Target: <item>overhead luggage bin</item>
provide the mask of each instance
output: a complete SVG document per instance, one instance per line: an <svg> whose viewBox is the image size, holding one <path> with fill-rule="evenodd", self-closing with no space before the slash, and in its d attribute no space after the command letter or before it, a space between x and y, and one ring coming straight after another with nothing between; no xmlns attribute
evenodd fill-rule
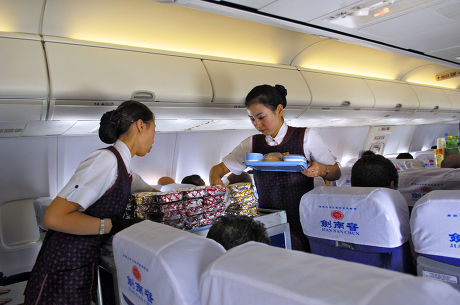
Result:
<svg viewBox="0 0 460 305"><path fill-rule="evenodd" d="M373 108L375 100L371 91L365 80L361 78L330 74L318 72L305 71L301 71L309 87L312 97L311 107L319 108L330 107L347 109L368 108Z"/></svg>
<svg viewBox="0 0 460 305"><path fill-rule="evenodd" d="M44 0L31 0L25 1L7 0L5 1L1 1L0 18L0 28L2 32L6 32L15 35L21 33L28 33L39 34L40 32L41 17ZM5 33L0 33L1 37Z"/></svg>
<svg viewBox="0 0 460 305"><path fill-rule="evenodd" d="M414 110L419 108L419 102L417 96L413 90L406 84L397 82L385 81L366 79L365 81L369 86L374 94L375 102L374 108L377 109L410 110Z"/></svg>
<svg viewBox="0 0 460 305"><path fill-rule="evenodd" d="M273 86L277 84L283 85L287 90L287 104L285 117L295 117L304 111L311 101L311 95L307 86L299 71L293 67L247 64L208 60L202 60L209 74L214 92L213 104L230 105L235 109L244 108L245 96L256 86L266 84ZM247 115L245 111L239 118L243 118Z"/></svg>
<svg viewBox="0 0 460 305"><path fill-rule="evenodd" d="M452 110L454 110L458 112L460 112L460 90L447 90L447 88L444 92L447 96L447 97L451 104L452 108Z"/></svg>
<svg viewBox="0 0 460 305"><path fill-rule="evenodd" d="M1 52L0 63L2 70L9 72L0 74L0 121L17 121L40 120L45 118L46 110L48 89L45 58L40 41L31 39L0 38L0 48Z"/></svg>
<svg viewBox="0 0 460 305"><path fill-rule="evenodd" d="M445 111L452 110L452 102L445 93L448 90L444 89L431 87L411 84L410 86L415 92L419 99L420 105L419 109L422 110Z"/></svg>
<svg viewBox="0 0 460 305"><path fill-rule="evenodd" d="M194 108L186 114L188 119L198 119L207 114L196 107L210 105L212 97L212 89L205 69L200 59L110 48L94 47L56 42L47 42L45 46L48 58L51 88L51 111L48 119L59 120L99 120L101 114L118 106L121 102L137 96L139 100L146 102L158 118L180 118L181 110L186 107Z"/></svg>

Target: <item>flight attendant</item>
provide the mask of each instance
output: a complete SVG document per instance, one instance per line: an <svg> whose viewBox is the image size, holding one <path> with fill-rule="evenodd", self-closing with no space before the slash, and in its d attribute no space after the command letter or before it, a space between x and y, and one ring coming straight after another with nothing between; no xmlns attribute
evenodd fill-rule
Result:
<svg viewBox="0 0 460 305"><path fill-rule="evenodd" d="M299 172L254 171L254 178L259 198L259 208L286 210L287 218L290 225L292 249L298 250L309 251L308 242L302 230L299 217L299 206L302 195L314 188L313 177L320 177L330 181L338 179L341 174L336 159L317 132L311 129L291 127L284 122L283 113L287 103L286 99L287 91L283 85L259 85L250 91L245 100L245 105L250 119L257 130L261 133L247 138L243 141L217 165L213 166L210 172L210 185L222 185L222 177L229 172L239 175L247 167L244 163L246 154L251 152L264 154L275 152L295 154L305 156L309 166L306 170Z"/></svg>
<svg viewBox="0 0 460 305"><path fill-rule="evenodd" d="M136 101L125 101L116 110L105 112L100 121L99 137L103 142L114 145L91 153L79 166L75 173L46 210L43 221L48 230L25 290L25 304L89 304L96 294L96 272L99 259L101 245L109 235L118 232L122 227L122 216L125 210L133 183L133 187L151 190L150 186L141 180L135 173L131 173L131 158L136 155L143 156L149 153L154 142L155 130L154 116L147 106Z"/></svg>

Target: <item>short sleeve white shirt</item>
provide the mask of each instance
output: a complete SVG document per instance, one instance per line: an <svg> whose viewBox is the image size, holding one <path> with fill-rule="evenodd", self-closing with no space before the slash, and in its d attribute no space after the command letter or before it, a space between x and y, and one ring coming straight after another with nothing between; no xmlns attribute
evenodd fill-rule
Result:
<svg viewBox="0 0 460 305"><path fill-rule="evenodd" d="M304 135L303 147L305 156L308 161L314 161L322 164L331 165L336 164L336 158L322 139L316 130L314 130L307 128ZM246 154L252 152L252 135L244 140L230 153L224 157L223 162L228 169L234 174L239 175L247 167L244 163L246 156ZM273 146L281 144L288 130L288 125L284 122L278 133L274 138L270 136L265 136L265 140L268 145Z"/></svg>
<svg viewBox="0 0 460 305"><path fill-rule="evenodd" d="M105 193L116 181L118 174L118 166L116 156L110 151L106 149L101 149L91 153L84 161L82 161L79 165L76 171L67 183L58 194L58 196L79 204L83 210L87 209ZM132 189L143 190L151 190L151 187L136 174L132 173L131 164L131 153L127 145L118 139L114 145L115 149L119 152L128 172L133 176Z"/></svg>

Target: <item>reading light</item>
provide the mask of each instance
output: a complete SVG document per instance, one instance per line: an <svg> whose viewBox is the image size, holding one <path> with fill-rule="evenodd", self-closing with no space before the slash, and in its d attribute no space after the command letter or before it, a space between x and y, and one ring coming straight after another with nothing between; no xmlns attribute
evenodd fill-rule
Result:
<svg viewBox="0 0 460 305"><path fill-rule="evenodd" d="M437 1L439 0L370 0L366 1L362 1L357 5L352 6L348 9L337 11L327 16L322 20L342 26L352 28L358 28L376 21L376 19L386 16L398 14L409 10L417 6L431 2Z"/></svg>

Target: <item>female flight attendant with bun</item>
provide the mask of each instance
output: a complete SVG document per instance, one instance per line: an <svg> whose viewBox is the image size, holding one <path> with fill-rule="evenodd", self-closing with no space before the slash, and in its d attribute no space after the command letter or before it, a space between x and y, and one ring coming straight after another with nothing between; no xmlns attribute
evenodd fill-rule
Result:
<svg viewBox="0 0 460 305"><path fill-rule="evenodd" d="M99 258L101 245L107 237L123 228L122 216L126 208L131 189L153 190L138 176L131 172L131 158L136 155L143 156L149 152L154 142L155 130L155 122L153 114L146 105L135 101L125 101L115 110L105 113L100 120L99 137L103 142L114 145L91 153L79 166L75 173L46 210L43 220L48 229L25 291L25 304L62 304L89 305L96 292L96 270Z"/></svg>
<svg viewBox="0 0 460 305"><path fill-rule="evenodd" d="M301 172L254 171L254 178L259 197L259 208L285 210L287 214L287 219L290 225L292 249L298 250L309 251L308 242L302 231L299 216L299 206L302 195L313 189L313 177L320 177L332 181L338 179L341 174L334 155L330 151L317 132L311 129L291 127L284 122L283 113L287 103L286 100L287 90L281 85L272 86L268 85L260 85L252 89L246 97L245 104L249 117L256 129L261 133L247 138L242 142L218 164L212 167L210 174L211 185L222 185L222 177L230 171L238 176L246 167L245 162L246 153L259 153L266 154L274 152L302 155L306 157L309 167Z"/></svg>

